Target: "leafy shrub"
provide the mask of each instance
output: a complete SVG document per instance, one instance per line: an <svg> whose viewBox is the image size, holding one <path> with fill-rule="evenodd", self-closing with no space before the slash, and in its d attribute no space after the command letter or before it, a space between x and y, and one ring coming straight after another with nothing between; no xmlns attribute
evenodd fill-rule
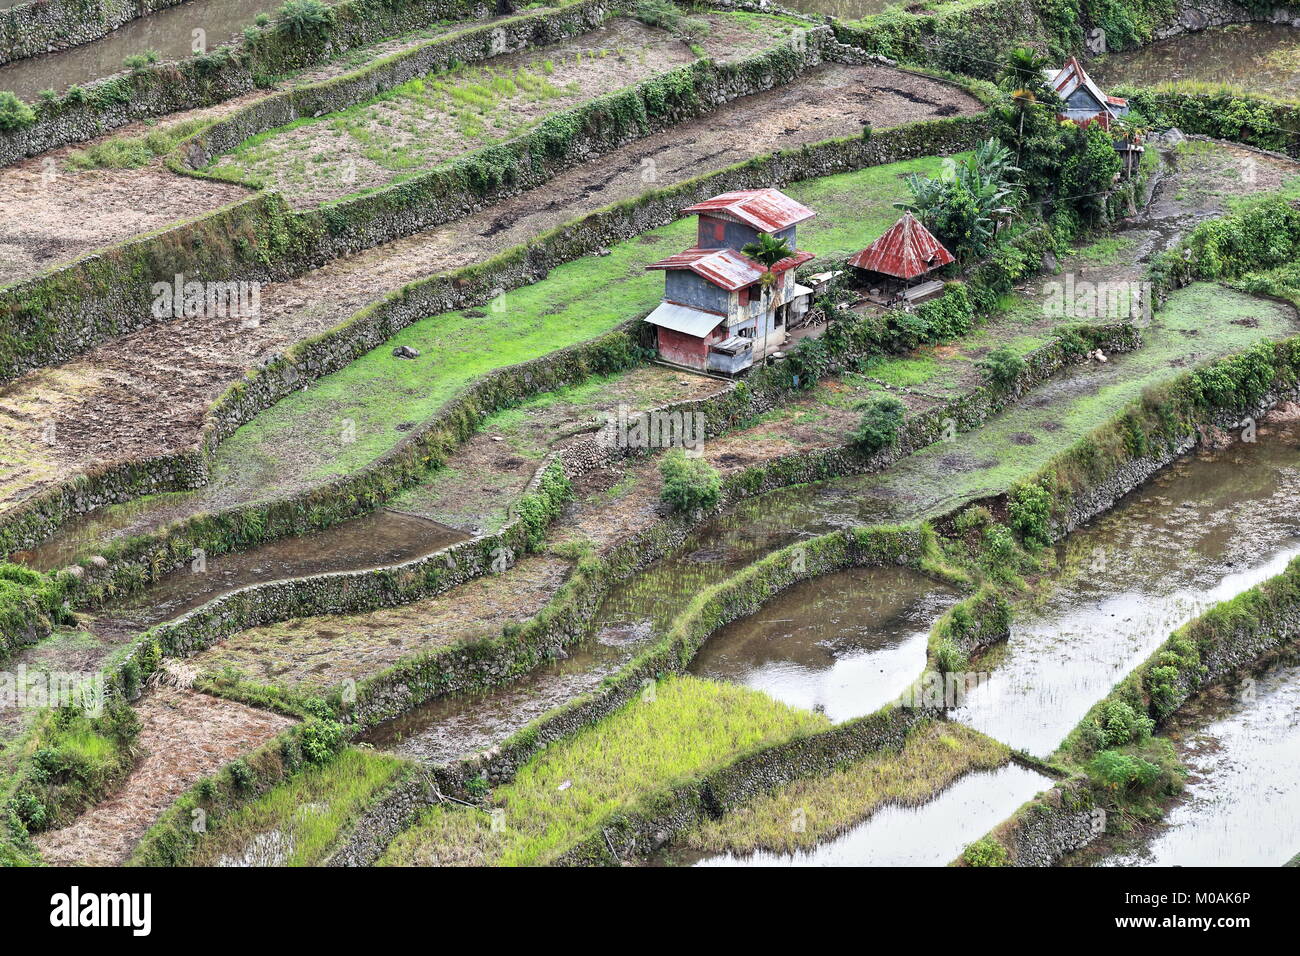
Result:
<svg viewBox="0 0 1300 956"><path fill-rule="evenodd" d="M1098 753L1084 768L1093 784L1122 798L1154 793L1166 792L1176 789L1176 780L1179 774L1169 741L1163 741L1162 763L1153 762L1139 755L1110 749Z"/></svg>
<svg viewBox="0 0 1300 956"><path fill-rule="evenodd" d="M311 763L320 764L327 762L338 750L342 744L344 731L342 724L336 721L310 718L301 725L300 734L303 757Z"/></svg>
<svg viewBox="0 0 1300 956"><path fill-rule="evenodd" d="M319 0L287 0L277 11L276 31L296 41L308 40L325 31L334 21L334 11Z"/></svg>
<svg viewBox="0 0 1300 956"><path fill-rule="evenodd" d="M1022 484L1014 487L1008 496L1008 515L1011 527L1029 548L1051 544L1050 522L1051 493L1040 484Z"/></svg>
<svg viewBox="0 0 1300 956"><path fill-rule="evenodd" d="M35 120L35 114L29 106L10 91L0 91L0 130L13 130L32 124Z"/></svg>
<svg viewBox="0 0 1300 956"><path fill-rule="evenodd" d="M992 567L1013 568L1017 563L1017 546L1011 530L998 522L986 528L983 535L983 554L984 562Z"/></svg>
<svg viewBox="0 0 1300 956"><path fill-rule="evenodd" d="M1104 746L1111 748L1133 743L1141 743L1150 737L1155 723L1148 715L1139 713L1128 703L1116 700L1108 700L1103 706L1100 718Z"/></svg>
<svg viewBox="0 0 1300 956"><path fill-rule="evenodd" d="M990 837L985 837L968 845L963 852L963 859L969 867L1002 867L1009 865L1009 855L1007 850L1002 844Z"/></svg>
<svg viewBox="0 0 1300 956"><path fill-rule="evenodd" d="M1026 364L1021 355L1006 347L994 350L977 364L991 383L1004 387L1010 387L1026 369Z"/></svg>
<svg viewBox="0 0 1300 956"><path fill-rule="evenodd" d="M830 371L833 361L829 347L822 338L805 338L789 353L786 363L790 373L792 387L802 390L811 389Z"/></svg>
<svg viewBox="0 0 1300 956"><path fill-rule="evenodd" d="M688 512L698 509L712 509L721 499L721 478L719 472L703 459L687 457L681 450L674 450L666 454L660 468L664 484L661 498L675 510Z"/></svg>
<svg viewBox="0 0 1300 956"><path fill-rule="evenodd" d="M874 397L865 402L863 414L852 434L852 440L857 447L868 454L872 454L895 443L905 417L905 408L902 402L892 395Z"/></svg>
<svg viewBox="0 0 1300 956"><path fill-rule="evenodd" d="M232 763L229 768L230 777L236 789L242 791L248 791L252 789L254 779L252 770L244 759L239 759Z"/></svg>

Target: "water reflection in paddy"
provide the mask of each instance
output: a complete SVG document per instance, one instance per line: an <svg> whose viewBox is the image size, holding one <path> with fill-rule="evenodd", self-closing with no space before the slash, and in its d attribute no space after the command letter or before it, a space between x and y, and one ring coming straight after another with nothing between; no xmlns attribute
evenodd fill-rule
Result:
<svg viewBox="0 0 1300 956"><path fill-rule="evenodd" d="M70 86L84 84L124 71L125 57L157 51L164 62L184 59L194 54L195 31L203 31L204 48L210 52L231 41L246 27L252 26L256 14L273 11L279 4L274 0L191 0L185 3L130 21L100 40L67 49L17 61L0 68L0 90L8 90L31 102L39 92L50 88L61 94Z"/></svg>
<svg viewBox="0 0 1300 956"><path fill-rule="evenodd" d="M732 623L710 637L689 668L698 676L733 682L763 691L784 702L807 709L820 709L836 722L871 713L898 696L924 669L928 632L935 619L956 599L956 592L913 571L895 568L849 570L792 586L768 602L757 614Z"/></svg>
<svg viewBox="0 0 1300 956"><path fill-rule="evenodd" d="M1057 554L1066 571L1038 608L1017 613L1005 654L987 682L971 693L952 717L1010 745L1042 756L1052 752L1095 702L1177 628L1209 608L1280 572L1300 550L1300 517L1294 505L1300 494L1296 428L1293 422L1284 429L1263 428L1258 443L1235 445L1226 452L1181 460L1092 525L1074 534Z"/></svg>
<svg viewBox="0 0 1300 956"><path fill-rule="evenodd" d="M1147 87L1161 83L1183 81L1238 85L1255 92L1290 97L1300 93L1300 30L1284 24L1257 23L1210 29L1182 35L1141 48L1111 55L1089 66L1090 75L1103 87L1124 84Z"/></svg>

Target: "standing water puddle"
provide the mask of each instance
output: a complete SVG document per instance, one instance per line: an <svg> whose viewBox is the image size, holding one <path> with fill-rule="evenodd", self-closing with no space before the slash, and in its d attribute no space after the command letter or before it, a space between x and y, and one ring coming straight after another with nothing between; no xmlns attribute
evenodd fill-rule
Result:
<svg viewBox="0 0 1300 956"><path fill-rule="evenodd" d="M935 619L956 600L956 592L911 570L892 568L854 569L799 583L778 594L756 614L725 626L709 639L689 667L691 674L742 684L797 707L821 711L836 722L871 713L898 696L924 670L928 633Z"/></svg>
<svg viewBox="0 0 1300 956"><path fill-rule="evenodd" d="M1142 850L1108 859L1106 865L1129 866L1280 866L1300 850L1300 785L1295 772L1300 763L1300 665L1281 666L1245 686L1235 699L1219 703L1203 726L1185 733L1181 755L1192 773L1184 795Z"/></svg>
<svg viewBox="0 0 1300 956"><path fill-rule="evenodd" d="M677 864L709 866L944 866L959 857L965 846L1010 816L1015 809L1052 785L1052 779L1013 763L993 771L968 773L937 796L918 807L886 806L840 836L807 851L784 854L761 851L743 856L673 853L664 860Z"/></svg>
<svg viewBox="0 0 1300 956"><path fill-rule="evenodd" d="M1226 452L1180 460L1091 526L1075 533L1057 552L1064 574L1039 607L1017 612L1003 658L985 681L949 716L1010 745L1038 755L1049 755L1093 705L1180 626L1210 608L1281 572L1300 549L1300 516L1294 507L1300 493L1297 423L1261 427L1259 442L1235 444Z"/></svg>

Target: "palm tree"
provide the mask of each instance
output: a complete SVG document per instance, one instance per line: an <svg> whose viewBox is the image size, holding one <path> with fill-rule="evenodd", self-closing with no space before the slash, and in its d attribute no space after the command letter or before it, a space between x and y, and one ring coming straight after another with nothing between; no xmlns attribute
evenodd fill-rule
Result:
<svg viewBox="0 0 1300 956"><path fill-rule="evenodd" d="M771 271L771 266L792 255L794 250L790 246L788 240L761 231L754 242L747 243L741 250L742 254L758 262L766 268L761 283L764 289L769 289L776 281L776 274Z"/></svg>
<svg viewBox="0 0 1300 956"><path fill-rule="evenodd" d="M1036 103L1044 85L1044 72L1050 61L1030 47L1015 47L1008 53L998 78L999 86L1010 93L1019 115L1017 161L1019 166L1025 116L1030 107Z"/></svg>

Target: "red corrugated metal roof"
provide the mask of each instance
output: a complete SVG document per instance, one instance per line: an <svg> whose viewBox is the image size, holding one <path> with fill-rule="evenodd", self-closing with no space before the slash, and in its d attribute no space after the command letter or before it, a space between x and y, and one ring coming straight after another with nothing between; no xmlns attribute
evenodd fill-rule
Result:
<svg viewBox="0 0 1300 956"><path fill-rule="evenodd" d="M815 258L813 253L806 251L800 251L779 261L769 268L771 272L780 273L786 271L791 268L795 268Z"/></svg>
<svg viewBox="0 0 1300 956"><path fill-rule="evenodd" d="M713 284L729 291L735 291L752 284L760 279L765 270L760 264L729 248L709 249L695 247L647 266L647 269L676 270L689 269Z"/></svg>
<svg viewBox="0 0 1300 956"><path fill-rule="evenodd" d="M927 229L908 212L868 247L849 259L848 265L909 280L954 261L953 256Z"/></svg>
<svg viewBox="0 0 1300 956"><path fill-rule="evenodd" d="M684 209L682 214L706 213L728 217L763 232L774 233L816 216L813 211L773 188L764 188L729 192Z"/></svg>

